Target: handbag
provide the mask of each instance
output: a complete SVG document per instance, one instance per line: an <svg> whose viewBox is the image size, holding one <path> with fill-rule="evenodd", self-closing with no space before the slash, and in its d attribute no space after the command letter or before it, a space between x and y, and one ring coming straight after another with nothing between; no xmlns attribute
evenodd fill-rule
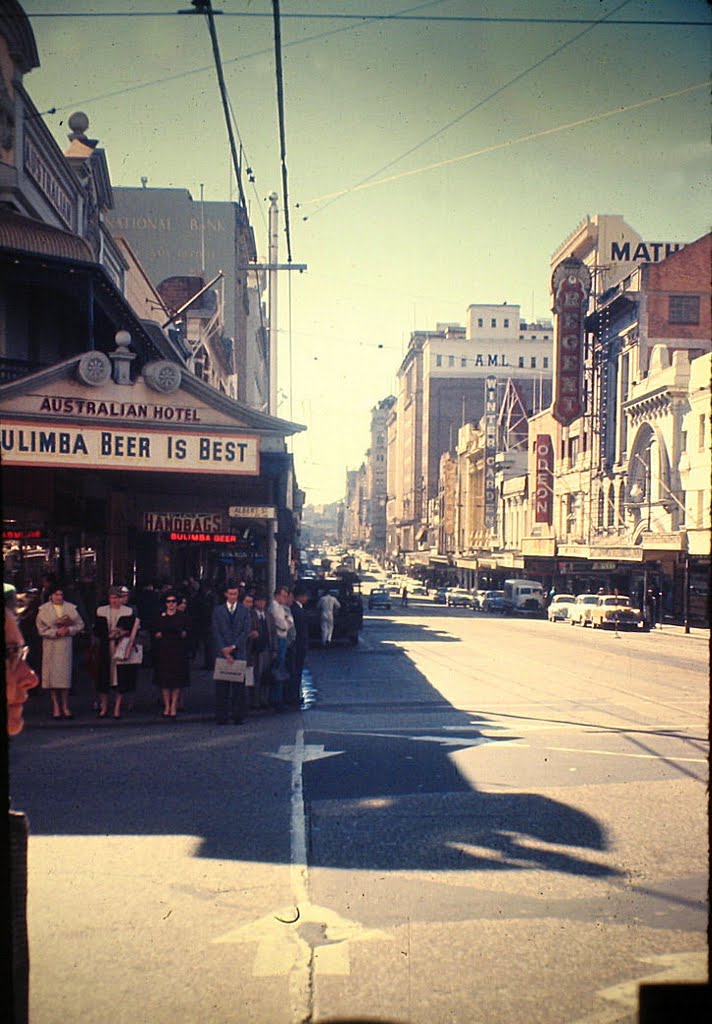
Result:
<svg viewBox="0 0 712 1024"><path fill-rule="evenodd" d="M218 657L215 661L213 676L213 680L218 681L238 682L241 683L245 681L246 667L246 661L237 659L231 661L226 658Z"/></svg>
<svg viewBox="0 0 712 1024"><path fill-rule="evenodd" d="M122 664L137 665L142 664L143 658L143 645L134 643L140 620L136 619L130 634L120 639L116 645L113 656L114 661Z"/></svg>

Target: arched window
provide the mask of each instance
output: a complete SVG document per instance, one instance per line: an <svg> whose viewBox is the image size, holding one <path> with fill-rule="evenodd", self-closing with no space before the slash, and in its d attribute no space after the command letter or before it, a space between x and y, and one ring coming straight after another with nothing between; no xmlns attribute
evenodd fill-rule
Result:
<svg viewBox="0 0 712 1024"><path fill-rule="evenodd" d="M608 491L607 512L607 525L610 529L615 526L616 519L615 514L615 489L613 484L611 483Z"/></svg>
<svg viewBox="0 0 712 1024"><path fill-rule="evenodd" d="M625 525L625 485L623 480L620 480L618 487L617 520L618 526L621 527Z"/></svg>

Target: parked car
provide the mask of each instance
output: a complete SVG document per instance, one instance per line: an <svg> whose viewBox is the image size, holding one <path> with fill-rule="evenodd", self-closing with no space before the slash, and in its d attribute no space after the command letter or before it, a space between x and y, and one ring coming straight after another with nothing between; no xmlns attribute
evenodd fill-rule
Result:
<svg viewBox="0 0 712 1024"><path fill-rule="evenodd" d="M591 621L590 617L592 608L597 604L598 599L598 595L586 593L577 596L574 603L569 612L569 620L572 625L578 624L585 627Z"/></svg>
<svg viewBox="0 0 712 1024"><path fill-rule="evenodd" d="M482 611L504 614L510 610L510 605L506 598L504 591L485 591L481 604Z"/></svg>
<svg viewBox="0 0 712 1024"><path fill-rule="evenodd" d="M644 628L643 616L640 610L632 605L628 596L620 595L600 595L595 606L591 610L591 624L594 629L599 628L612 627L618 629L628 628L637 629Z"/></svg>
<svg viewBox="0 0 712 1024"><path fill-rule="evenodd" d="M414 596L427 596L427 589L420 581L413 581L407 585L409 595Z"/></svg>
<svg viewBox="0 0 712 1024"><path fill-rule="evenodd" d="M447 594L449 588L445 587L438 587L435 591L433 598L434 603L443 604L447 604Z"/></svg>
<svg viewBox="0 0 712 1024"><path fill-rule="evenodd" d="M363 606L358 575L344 571L342 575L315 579L299 579L296 584L309 595L305 608L308 630L310 640L320 641L320 614L318 603L320 597L330 591L341 604L334 617L333 641L346 640L353 645L357 644L363 621Z"/></svg>
<svg viewBox="0 0 712 1024"><path fill-rule="evenodd" d="M472 609L474 605L473 595L467 590L463 588L455 587L448 590L446 596L446 605L449 607L464 607Z"/></svg>
<svg viewBox="0 0 712 1024"><path fill-rule="evenodd" d="M371 610L377 608L391 609L391 597L386 588L373 588L369 594L368 603L368 609Z"/></svg>
<svg viewBox="0 0 712 1024"><path fill-rule="evenodd" d="M574 595L568 594L555 594L552 599L547 611L547 617L550 622L563 621L568 619L571 608L574 604L576 599Z"/></svg>
<svg viewBox="0 0 712 1024"><path fill-rule="evenodd" d="M536 615L543 614L545 610L545 602L542 584L536 581L521 579L511 579L504 582L504 593L510 609L514 613Z"/></svg>

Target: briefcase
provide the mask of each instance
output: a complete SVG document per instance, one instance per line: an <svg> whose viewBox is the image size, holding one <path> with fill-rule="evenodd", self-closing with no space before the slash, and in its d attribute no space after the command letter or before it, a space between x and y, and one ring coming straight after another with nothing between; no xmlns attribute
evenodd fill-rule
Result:
<svg viewBox="0 0 712 1024"><path fill-rule="evenodd" d="M244 682L246 671L246 661L237 659L231 661L226 658L218 657L215 661L213 677L214 681Z"/></svg>

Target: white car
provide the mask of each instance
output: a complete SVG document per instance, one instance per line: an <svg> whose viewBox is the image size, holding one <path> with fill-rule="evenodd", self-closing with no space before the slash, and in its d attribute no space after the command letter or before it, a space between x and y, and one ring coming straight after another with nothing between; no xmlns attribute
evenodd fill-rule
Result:
<svg viewBox="0 0 712 1024"><path fill-rule="evenodd" d="M547 617L550 622L563 621L568 619L572 607L575 603L576 599L574 595L568 594L555 594L547 610Z"/></svg>
<svg viewBox="0 0 712 1024"><path fill-rule="evenodd" d="M568 618L572 625L578 624L585 627L586 625L591 623L591 614L592 608L596 606L598 602L598 595L588 593L578 595L570 610Z"/></svg>

